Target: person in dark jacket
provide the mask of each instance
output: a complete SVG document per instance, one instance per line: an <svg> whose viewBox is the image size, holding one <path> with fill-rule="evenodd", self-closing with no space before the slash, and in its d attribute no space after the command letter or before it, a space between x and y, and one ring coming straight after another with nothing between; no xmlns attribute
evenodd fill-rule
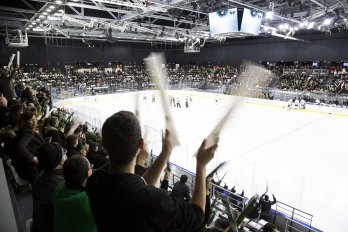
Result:
<svg viewBox="0 0 348 232"><path fill-rule="evenodd" d="M62 132L58 130L59 121L57 117L53 116L51 116L50 118L49 116L48 122L49 126L48 126L43 129L43 134L45 139L46 138L51 137L51 142L56 142L62 145L63 145L63 143L65 138L63 132Z"/></svg>
<svg viewBox="0 0 348 232"><path fill-rule="evenodd" d="M272 197L273 197L273 201L269 201L269 196L265 193L260 197L261 211L261 219L262 219L266 221L270 218L270 210L272 205L276 203L276 199L273 194Z"/></svg>
<svg viewBox="0 0 348 232"><path fill-rule="evenodd" d="M75 129L74 134L78 136L78 142L77 149L81 150L83 149L83 145L81 137L82 137L82 127L79 127Z"/></svg>
<svg viewBox="0 0 348 232"><path fill-rule="evenodd" d="M36 155L38 159L40 166L44 171L38 178L33 188L32 196L33 200L33 221L32 232L53 232L54 208L53 209L52 195L55 189L58 185L64 181L63 174L63 166L66 156L60 144L56 143L47 143L37 149Z"/></svg>
<svg viewBox="0 0 348 232"><path fill-rule="evenodd" d="M6 126L10 124L9 120L10 110L7 106L7 99L3 97L0 97L0 128L6 127Z"/></svg>
<svg viewBox="0 0 348 232"><path fill-rule="evenodd" d="M31 87L29 86L27 86L25 90L21 93L21 98L23 103L24 102L28 105L30 103L34 103L34 100L33 95L31 91Z"/></svg>
<svg viewBox="0 0 348 232"><path fill-rule="evenodd" d="M45 142L43 138L37 131L36 125L37 126L36 116L30 111L27 111L22 114L18 127L19 131L17 137L17 143L15 149L15 155L12 160L12 164L21 178L26 180L34 184L34 183L38 177L39 170L37 164L38 164L38 160L36 156L36 152L38 147L42 146Z"/></svg>
<svg viewBox="0 0 348 232"><path fill-rule="evenodd" d="M67 157L68 157L79 154L80 155L86 156L86 152L85 148L83 149L82 150L82 151L77 148L78 142L78 137L74 134L67 136L65 148L67 149Z"/></svg>
<svg viewBox="0 0 348 232"><path fill-rule="evenodd" d="M98 153L98 149L99 143L94 142L90 144L89 145L89 149L86 155L86 157L93 166L93 169L97 169L104 165L105 164L109 163L109 159L108 159L104 157Z"/></svg>
<svg viewBox="0 0 348 232"><path fill-rule="evenodd" d="M184 201L189 202L191 198L189 188L186 184L188 178L186 175L182 175L180 178L180 181L179 181L175 183L171 193L170 196L177 199Z"/></svg>
<svg viewBox="0 0 348 232"><path fill-rule="evenodd" d="M16 70L18 68L14 68L10 75L9 75L7 71L1 70L0 71L0 86L2 90L4 96L8 101L13 99L16 98L16 95L14 87L13 82L15 78Z"/></svg>

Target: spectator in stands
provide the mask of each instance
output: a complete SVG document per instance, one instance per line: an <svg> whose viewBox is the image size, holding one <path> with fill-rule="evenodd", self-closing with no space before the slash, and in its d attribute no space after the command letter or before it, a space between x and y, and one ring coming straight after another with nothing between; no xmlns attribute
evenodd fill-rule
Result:
<svg viewBox="0 0 348 232"><path fill-rule="evenodd" d="M133 113L126 111L120 111L107 119L104 123L102 130L102 143L109 153L110 159L110 165L105 165L94 173L87 181L87 192L92 210L97 226L99 232L111 231L116 228L121 231L170 231L190 229L196 229L202 226L204 222L204 212L206 204L206 184L205 180L206 172L206 166L214 156L217 145L204 149L206 143L205 139L199 150L197 156L196 180L194 191L190 203L179 201L167 195L165 191L154 187L168 159L172 149L169 140L170 134L167 130L161 153L146 173L141 177L134 174L134 169L138 148L142 149L144 142L141 136L141 131L138 119Z"/></svg>
<svg viewBox="0 0 348 232"><path fill-rule="evenodd" d="M66 160L63 166L63 174L65 181L58 185L52 196L54 208L54 232L74 232L78 231L89 232L96 232L97 230L91 209L89 204L89 200L86 194L86 184L87 180L92 173L89 161L84 157L80 155L73 155Z"/></svg>
<svg viewBox="0 0 348 232"><path fill-rule="evenodd" d="M32 195L33 199L33 221L32 232L46 232L53 231L54 207L53 209L52 195L55 189L58 185L64 181L63 174L63 165L66 158L64 151L60 144L56 143L47 143L37 149L36 155L40 164L40 166L44 171L38 178L34 186Z"/></svg>
<svg viewBox="0 0 348 232"><path fill-rule="evenodd" d="M98 153L98 149L99 143L94 142L90 144L89 145L89 149L86 155L86 157L93 166L93 169L97 169L104 165L105 164L109 163L109 159L106 158Z"/></svg>
<svg viewBox="0 0 348 232"><path fill-rule="evenodd" d="M188 179L189 178L185 175L183 175L180 177L180 181L179 181L175 183L171 193L170 196L179 200L185 201L189 203L191 198L189 188L186 184L186 183Z"/></svg>
<svg viewBox="0 0 348 232"><path fill-rule="evenodd" d="M45 141L41 135L37 131L37 125L36 116L32 112L28 111L23 113L20 119L18 127L19 131L17 135L17 143L15 147L15 153L12 159L12 164L15 168L18 174L21 178L26 180L34 184L38 176L39 172L37 165L38 161L36 154L37 148L43 145Z"/></svg>
<svg viewBox="0 0 348 232"><path fill-rule="evenodd" d="M82 137L82 127L77 127L74 132L75 136L76 134L78 138L78 142L77 149L82 150L83 148L83 144L81 139Z"/></svg>
<svg viewBox="0 0 348 232"><path fill-rule="evenodd" d="M274 224L270 223L267 223L267 225L266 223L262 229L263 232L277 232L277 228Z"/></svg>
<svg viewBox="0 0 348 232"><path fill-rule="evenodd" d="M73 134L71 135L69 135L66 140L66 144L65 148L67 149L67 157L70 157L74 155L81 155L86 156L86 152L88 149L88 145L82 148L84 149L80 150L77 147L78 143L78 139L77 135Z"/></svg>
<svg viewBox="0 0 348 232"><path fill-rule="evenodd" d="M19 124L19 122L20 118L23 113L23 106L19 104L15 104L17 105L13 105L10 109L9 124L13 129Z"/></svg>
<svg viewBox="0 0 348 232"><path fill-rule="evenodd" d="M51 137L51 142L56 142L62 145L63 145L63 142L65 139L63 132L59 131L58 129L59 121L57 117L53 116L51 116L50 118L49 116L48 122L49 126L45 127L43 130L44 138L45 138Z"/></svg>
<svg viewBox="0 0 348 232"><path fill-rule="evenodd" d="M12 83L14 80L17 68L14 68L9 76L8 71L1 69L0 72L0 90L3 94L6 99L9 100L16 98L16 94L14 88L13 83Z"/></svg>
<svg viewBox="0 0 348 232"><path fill-rule="evenodd" d="M6 98L2 97L0 97L0 120L1 120L0 124L0 128L6 127L9 123L8 121L10 110L7 106L7 102L8 103Z"/></svg>
<svg viewBox="0 0 348 232"><path fill-rule="evenodd" d="M8 102L7 107L11 109L12 106L15 105L20 105L20 102L14 99L10 99L12 100L8 100Z"/></svg>
<svg viewBox="0 0 348 232"><path fill-rule="evenodd" d="M27 86L25 90L21 93L21 98L23 103L24 102L28 105L30 103L34 103L34 100L33 95L31 91L32 87L31 86Z"/></svg>
<svg viewBox="0 0 348 232"><path fill-rule="evenodd" d="M261 219L262 219L266 221L270 218L270 214L271 206L272 205L276 203L276 199L273 194L272 197L273 197L273 201L269 201L269 196L265 193L260 197L261 213Z"/></svg>

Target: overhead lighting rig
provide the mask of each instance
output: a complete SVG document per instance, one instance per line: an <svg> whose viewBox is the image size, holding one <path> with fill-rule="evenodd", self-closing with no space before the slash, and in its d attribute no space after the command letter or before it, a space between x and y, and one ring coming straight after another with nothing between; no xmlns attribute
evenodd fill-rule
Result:
<svg viewBox="0 0 348 232"><path fill-rule="evenodd" d="M124 32L126 28L125 29L125 25L123 26L121 26L111 23L100 20L96 20L96 22L107 27L119 30L122 32Z"/></svg>
<svg viewBox="0 0 348 232"><path fill-rule="evenodd" d="M164 9L160 7L156 7L148 5L146 1L139 1L135 3L125 1L111 0L95 0L96 2L100 2L105 3L118 5L131 7L135 8L139 8L145 11L154 11L158 12L167 13L167 9Z"/></svg>
<svg viewBox="0 0 348 232"><path fill-rule="evenodd" d="M70 36L66 33L62 31L58 28L51 24L47 24L48 29L52 29L68 38L70 38Z"/></svg>
<svg viewBox="0 0 348 232"><path fill-rule="evenodd" d="M91 19L91 21L89 23L84 21L80 20L67 16L64 14L63 13L62 20L62 21L66 20L67 21L72 22L83 25L89 27L93 27L94 21L94 19Z"/></svg>

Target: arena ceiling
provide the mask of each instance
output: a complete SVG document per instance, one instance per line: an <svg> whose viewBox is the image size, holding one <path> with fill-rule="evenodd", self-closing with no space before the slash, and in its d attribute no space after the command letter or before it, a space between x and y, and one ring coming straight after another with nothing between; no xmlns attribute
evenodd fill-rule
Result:
<svg viewBox="0 0 348 232"><path fill-rule="evenodd" d="M27 31L28 36L44 37L53 35L61 38L80 39L84 41L95 40L101 40L113 42L120 41L148 42L161 41L176 43L183 43L189 39L200 39L212 43L223 43L225 39L230 40L245 38L245 35L236 33L225 38L210 35L208 13L239 7L244 7L264 14L259 36L251 37L255 38L275 36L287 39L300 40L295 36L310 34L325 34L329 36L333 33L338 33L347 30L348 7L347 0L235 0L153 0L149 1L137 0L13 0L0 2L0 33L6 36L6 30L14 35L18 30ZM273 12L272 18L266 17L266 12Z"/></svg>

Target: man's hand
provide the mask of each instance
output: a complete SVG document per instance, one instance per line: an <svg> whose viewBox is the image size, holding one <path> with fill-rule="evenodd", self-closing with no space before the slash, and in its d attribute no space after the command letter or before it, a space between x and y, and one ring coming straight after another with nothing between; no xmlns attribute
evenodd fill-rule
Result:
<svg viewBox="0 0 348 232"><path fill-rule="evenodd" d="M199 165L206 166L214 157L215 150L217 149L218 145L216 144L212 146L209 148L205 149L206 139L204 139L203 142L200 147L197 154L197 165Z"/></svg>
<svg viewBox="0 0 348 232"><path fill-rule="evenodd" d="M38 160L36 156L35 156L33 160L34 163L37 164L38 164Z"/></svg>
<svg viewBox="0 0 348 232"><path fill-rule="evenodd" d="M171 175L171 171L167 168L165 170L164 180L169 181L170 175Z"/></svg>

